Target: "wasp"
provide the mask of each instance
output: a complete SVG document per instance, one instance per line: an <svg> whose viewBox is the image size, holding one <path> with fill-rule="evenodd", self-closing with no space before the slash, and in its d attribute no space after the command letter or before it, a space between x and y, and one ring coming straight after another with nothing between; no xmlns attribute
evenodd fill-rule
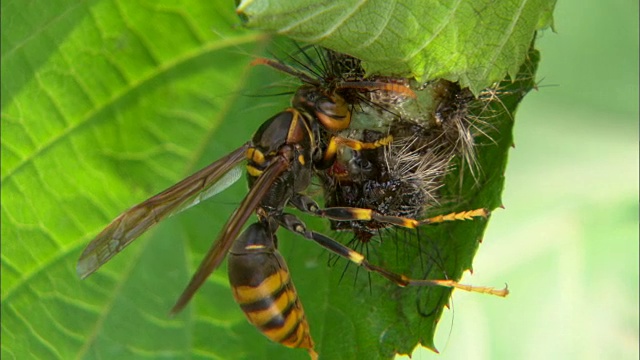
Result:
<svg viewBox="0 0 640 360"><path fill-rule="evenodd" d="M420 280L394 273L371 263L361 254L323 234L310 230L300 218L287 212L288 207L296 208L304 213L337 221L373 221L410 228L443 220L434 218L422 220L382 214L372 209L346 206L322 207L304 193L315 175L333 166L340 150L346 148L356 151L373 150L387 145L393 140L390 135L371 141L363 141L337 135L350 127L354 100L358 92L385 91L413 97L413 92L406 87L392 82L359 80L351 81L343 77L319 78L274 60L256 59L253 64L267 65L296 77L303 82L292 97L291 106L269 118L257 129L252 139L225 156L162 192L131 208L114 219L83 251L77 264L77 273L82 278L89 276L147 230L170 215L183 210L210 196L228 182L227 175L232 173L240 163L245 162L249 191L223 227L187 286L171 310L174 315L183 309L212 272L228 257L228 273L233 295L250 323L270 339L289 347L306 349L312 359L317 358L308 322L285 261L278 251L276 232L280 227L291 231L333 253L386 278L401 286L445 286L501 295L501 291L464 285L448 280ZM253 213L258 219L241 231Z"/></svg>

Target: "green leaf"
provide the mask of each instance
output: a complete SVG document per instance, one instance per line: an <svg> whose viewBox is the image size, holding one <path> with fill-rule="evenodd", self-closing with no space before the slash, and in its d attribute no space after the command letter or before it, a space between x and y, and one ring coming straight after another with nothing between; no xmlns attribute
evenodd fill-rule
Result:
<svg viewBox="0 0 640 360"><path fill-rule="evenodd" d="M172 320L167 312L187 281L199 255L191 256L182 222L174 221L132 246L87 281L79 281L74 268L82 248L119 212L168 186L245 141L263 118L256 111L244 113L233 109L247 83L249 54L260 50L263 36L233 27L238 22L230 4L210 2L187 1L182 4L149 2L69 1L26 3L18 1L2 3L2 224L2 358L86 358L179 357L217 353L235 357L243 351L237 332L253 332L233 302L225 280L210 306L227 316L210 323L202 319L194 309ZM229 214L213 211L197 225L209 233L193 239L203 249ZM219 124L227 124L226 135L218 136Z"/></svg>
<svg viewBox="0 0 640 360"><path fill-rule="evenodd" d="M266 37L239 29L230 5L223 2L106 2L43 1L27 6L19 1L2 3L2 194L2 358L33 358L308 358L307 353L271 343L247 323L231 296L224 269L217 270L182 314L170 319L169 310L222 225L247 190L245 183L239 183L205 204L170 219L140 239L86 280L78 280L75 271L76 262L84 246L116 215L229 152L248 139L262 121L284 108L289 99L248 97L280 78L271 69L250 69L252 57L265 55ZM420 341L431 347L434 327L450 292L445 289L402 289L373 275L370 287L365 274L351 269L340 283L344 262L328 268L326 254L313 244L283 233L279 241L311 323L311 330L322 358L389 358L397 351L407 353ZM457 277L470 265L478 237L467 235L482 233L484 221L435 226L419 238L384 242L377 248L371 245L371 261L414 276ZM469 206L497 206L506 152L510 144L510 121L498 128L497 146L484 146L481 156L497 163L482 163L490 186L467 197ZM304 218L309 226L321 230L327 227L323 221ZM531 80L514 84L522 96ZM440 248L439 256L430 252ZM432 314L420 316L418 310Z"/></svg>
<svg viewBox="0 0 640 360"><path fill-rule="evenodd" d="M300 41L320 45L362 59L368 72L375 74L392 74L419 78L424 81L442 78L460 82L464 87L468 87L475 93L508 75L514 77L525 58L536 31L552 25L552 13L556 0L511 1L475 0L443 1L439 0L415 0L393 1L382 0L316 1L296 1L242 0L238 6L238 11L248 27L274 32Z"/></svg>

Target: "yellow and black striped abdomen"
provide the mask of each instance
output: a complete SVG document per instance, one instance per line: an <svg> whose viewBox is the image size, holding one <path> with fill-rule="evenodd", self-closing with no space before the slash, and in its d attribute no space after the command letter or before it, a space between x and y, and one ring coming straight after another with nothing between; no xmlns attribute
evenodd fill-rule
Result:
<svg viewBox="0 0 640 360"><path fill-rule="evenodd" d="M290 277L288 269L284 260L274 247L267 244L258 244L267 237L271 240L272 235L259 224L252 224L236 242L228 257L229 278L235 300L239 304L250 323L260 330L265 336L274 341L293 348L306 348L314 359L317 355L313 349L314 345L304 311ZM247 241L249 236L254 236L251 240ZM241 252L240 245L245 245Z"/></svg>

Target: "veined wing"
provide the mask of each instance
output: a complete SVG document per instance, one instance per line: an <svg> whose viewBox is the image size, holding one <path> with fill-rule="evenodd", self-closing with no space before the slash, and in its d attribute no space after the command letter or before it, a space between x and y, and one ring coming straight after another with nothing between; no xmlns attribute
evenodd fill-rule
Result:
<svg viewBox="0 0 640 360"><path fill-rule="evenodd" d="M109 224L85 249L79 259L76 270L78 275L84 279L95 271L130 243L141 235L154 225L173 213L181 211L198 203L202 200L216 193L212 188L221 191L218 180L229 182L224 176L235 168L245 157L246 150L250 147L248 142L234 151L162 192L131 208L120 215ZM223 188L231 184L223 184Z"/></svg>
<svg viewBox="0 0 640 360"><path fill-rule="evenodd" d="M232 168L218 180L211 185L180 205L169 214L166 216L171 216L195 206L213 196L225 190L239 180L243 172L243 166L237 165Z"/></svg>
<svg viewBox="0 0 640 360"><path fill-rule="evenodd" d="M239 206L224 226L215 242L211 247L201 263L198 269L174 306L170 312L173 314L177 313L183 309L199 288L206 280L211 273L220 265L234 241L238 236L243 226L254 211L260 202L270 189L275 180L287 169L288 165L285 159L281 157L277 157L273 163L271 163L259 178L255 182L248 193Z"/></svg>

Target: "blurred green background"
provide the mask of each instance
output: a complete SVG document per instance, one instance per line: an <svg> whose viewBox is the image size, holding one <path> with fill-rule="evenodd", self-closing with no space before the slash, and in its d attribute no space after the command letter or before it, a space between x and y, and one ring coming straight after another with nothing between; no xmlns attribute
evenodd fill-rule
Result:
<svg viewBox="0 0 640 360"><path fill-rule="evenodd" d="M557 3L555 14L556 33L545 31L536 44L541 51L541 61L538 71L540 91L530 93L519 108L515 129L515 149L511 152L503 201L506 209L495 212L474 262L474 274L465 276L466 283L497 284L508 282L512 294L505 300L458 292L453 295L453 311L446 311L436 337L440 356L419 348L413 355L413 359L635 359L639 357L638 238L638 1L590 1L564 0Z"/></svg>

